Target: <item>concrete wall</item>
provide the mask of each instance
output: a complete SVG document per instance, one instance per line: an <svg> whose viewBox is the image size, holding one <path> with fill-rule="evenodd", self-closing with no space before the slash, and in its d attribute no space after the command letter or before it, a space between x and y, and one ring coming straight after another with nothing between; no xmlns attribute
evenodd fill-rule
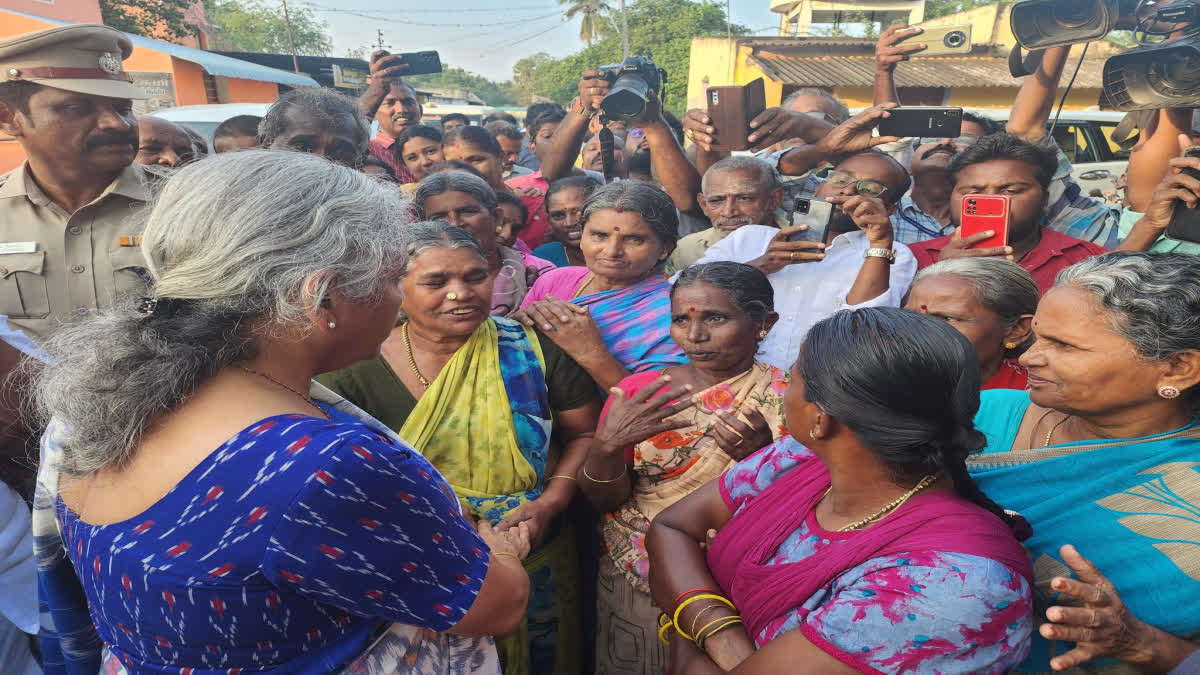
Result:
<svg viewBox="0 0 1200 675"><path fill-rule="evenodd" d="M75 23L102 23L101 12L98 0L0 0L0 9L8 9L53 19ZM9 23L9 18L20 18L6 16L4 22ZM10 34L19 34L27 31L18 31Z"/></svg>

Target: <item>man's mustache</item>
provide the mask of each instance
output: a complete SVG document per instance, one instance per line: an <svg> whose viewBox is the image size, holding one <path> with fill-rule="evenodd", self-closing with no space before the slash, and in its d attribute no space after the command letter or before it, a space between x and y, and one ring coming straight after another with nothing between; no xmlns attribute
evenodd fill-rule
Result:
<svg viewBox="0 0 1200 675"><path fill-rule="evenodd" d="M121 144L133 146L136 146L138 142L138 135L131 133L105 133L87 139L85 146L89 149L93 149L100 146Z"/></svg>
<svg viewBox="0 0 1200 675"><path fill-rule="evenodd" d="M922 156L922 160L926 159L932 156L936 153L942 152L952 156L956 154L956 151L951 146L939 145L925 152Z"/></svg>

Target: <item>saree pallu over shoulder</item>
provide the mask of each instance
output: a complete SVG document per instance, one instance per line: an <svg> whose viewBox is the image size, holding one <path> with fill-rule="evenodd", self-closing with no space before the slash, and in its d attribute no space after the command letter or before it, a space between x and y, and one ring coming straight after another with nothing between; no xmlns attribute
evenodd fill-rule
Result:
<svg viewBox="0 0 1200 675"><path fill-rule="evenodd" d="M686 420L692 424L685 428L661 433L635 446L632 471L634 478L633 491L629 500L617 510L607 515L603 531L606 547L616 566L636 589L649 594L648 578L649 564L644 541L650 522L667 507L718 477L736 462L717 446L710 431L720 412L736 413L746 407L755 408L769 424L775 440L787 433L783 425L783 395L788 383L788 374L765 363L755 362L749 371L696 394L697 404L666 419L671 421Z"/></svg>
<svg viewBox="0 0 1200 675"><path fill-rule="evenodd" d="M552 418L544 372L544 357L533 331L511 320L493 317L483 323L443 368L405 421L400 433L442 472L457 494L465 500L473 514L495 523L524 503L536 499L541 493L548 452Z"/></svg>
<svg viewBox="0 0 1200 675"><path fill-rule="evenodd" d="M930 551L975 555L999 562L1030 579L1031 573L1023 550L1000 519L978 506L947 494L921 494L868 529L853 533L845 541L799 563L767 564L772 554L808 517L831 483L829 473L820 460L812 456L784 473L737 511L712 542L706 558L716 580L740 610L748 633L757 637L772 619L801 606L818 590L826 586L840 574L874 557Z"/></svg>
<svg viewBox="0 0 1200 675"><path fill-rule="evenodd" d="M605 345L617 361L634 373L687 362L682 350L670 337L670 282L664 277L656 275L630 287L587 295L574 299L574 303L588 308L602 334Z"/></svg>
<svg viewBox="0 0 1200 675"><path fill-rule="evenodd" d="M1058 554L1062 545L1072 544L1111 581L1124 602L1137 618L1176 636L1196 640L1200 634L1200 538L1200 421L1165 434L1139 438L1086 441L1011 452L1014 430L1010 429L1016 406L1028 407L1028 396L1015 397L1007 406L983 407L977 425L1000 450L968 459L968 468L982 490L1003 507L1023 514L1033 526L1033 536L1024 542L1033 560L1036 590L1042 607L1058 602L1048 583L1055 576L1073 576ZM1049 671L1048 659L1071 649L1070 643L1048 642L1035 633L1033 653L1021 671ZM1103 668L1122 668L1110 661L1091 664L1081 672L1107 672Z"/></svg>

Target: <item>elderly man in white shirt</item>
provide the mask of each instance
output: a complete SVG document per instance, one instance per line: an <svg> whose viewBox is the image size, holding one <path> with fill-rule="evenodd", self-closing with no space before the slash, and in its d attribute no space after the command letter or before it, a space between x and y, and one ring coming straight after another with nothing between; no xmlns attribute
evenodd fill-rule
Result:
<svg viewBox="0 0 1200 675"><path fill-rule="evenodd" d="M916 270L916 260L906 246L895 241L889 217L912 182L905 168L888 155L869 150L845 155L824 181L813 181L811 196L833 203L836 207L824 242L788 241L789 236L806 229L801 225L781 229L762 225L745 225L712 246L696 264L722 260L748 263L767 274L775 290L775 308L781 317L761 344L760 360L782 369L790 368L810 326L841 309L901 305ZM792 169L799 162L821 158L834 159L843 154L828 146L803 146L784 152Z"/></svg>

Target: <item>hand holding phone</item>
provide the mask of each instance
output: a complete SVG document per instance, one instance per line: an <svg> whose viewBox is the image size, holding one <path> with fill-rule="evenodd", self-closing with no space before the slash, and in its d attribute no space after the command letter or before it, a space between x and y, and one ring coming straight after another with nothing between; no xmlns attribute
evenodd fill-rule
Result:
<svg viewBox="0 0 1200 675"><path fill-rule="evenodd" d="M712 135L716 137L711 144L712 150L729 151L742 151L751 147L747 137L751 134L750 122L766 109L764 81L761 77L743 86L727 86L709 87L706 92L707 100L707 113L715 130Z"/></svg>
<svg viewBox="0 0 1200 675"><path fill-rule="evenodd" d="M878 123L879 136L912 137L956 138L961 135L961 126L964 109L956 107L935 107L915 106L913 107L897 107L889 110L889 115Z"/></svg>
<svg viewBox="0 0 1200 675"><path fill-rule="evenodd" d="M971 50L971 24L964 25L938 26L925 27L919 36L911 34L896 40L897 46L908 41L925 44L926 48L913 56L927 56L957 54L968 54Z"/></svg>
<svg viewBox="0 0 1200 675"><path fill-rule="evenodd" d="M813 198L797 198L791 214L791 226L806 225L807 229L796 232L787 237L787 241L793 242L797 241L824 242L832 217L833 207L831 203Z"/></svg>
<svg viewBox="0 0 1200 675"><path fill-rule="evenodd" d="M1195 201L1189 203L1185 199L1186 192L1195 197L1200 197L1200 169L1186 165L1177 173L1170 172L1158 190L1168 189L1176 195L1172 217L1164 232L1165 236L1171 239L1200 244L1200 205ZM1183 157L1200 161L1200 146L1186 148ZM1185 164L1196 164L1200 162L1192 161Z"/></svg>
<svg viewBox="0 0 1200 675"><path fill-rule="evenodd" d="M944 260L962 257L981 257L1010 256L1013 250L1008 246L1009 228L1009 197L1002 195L993 195L971 194L962 197L958 230L951 241L942 249L938 260Z"/></svg>

